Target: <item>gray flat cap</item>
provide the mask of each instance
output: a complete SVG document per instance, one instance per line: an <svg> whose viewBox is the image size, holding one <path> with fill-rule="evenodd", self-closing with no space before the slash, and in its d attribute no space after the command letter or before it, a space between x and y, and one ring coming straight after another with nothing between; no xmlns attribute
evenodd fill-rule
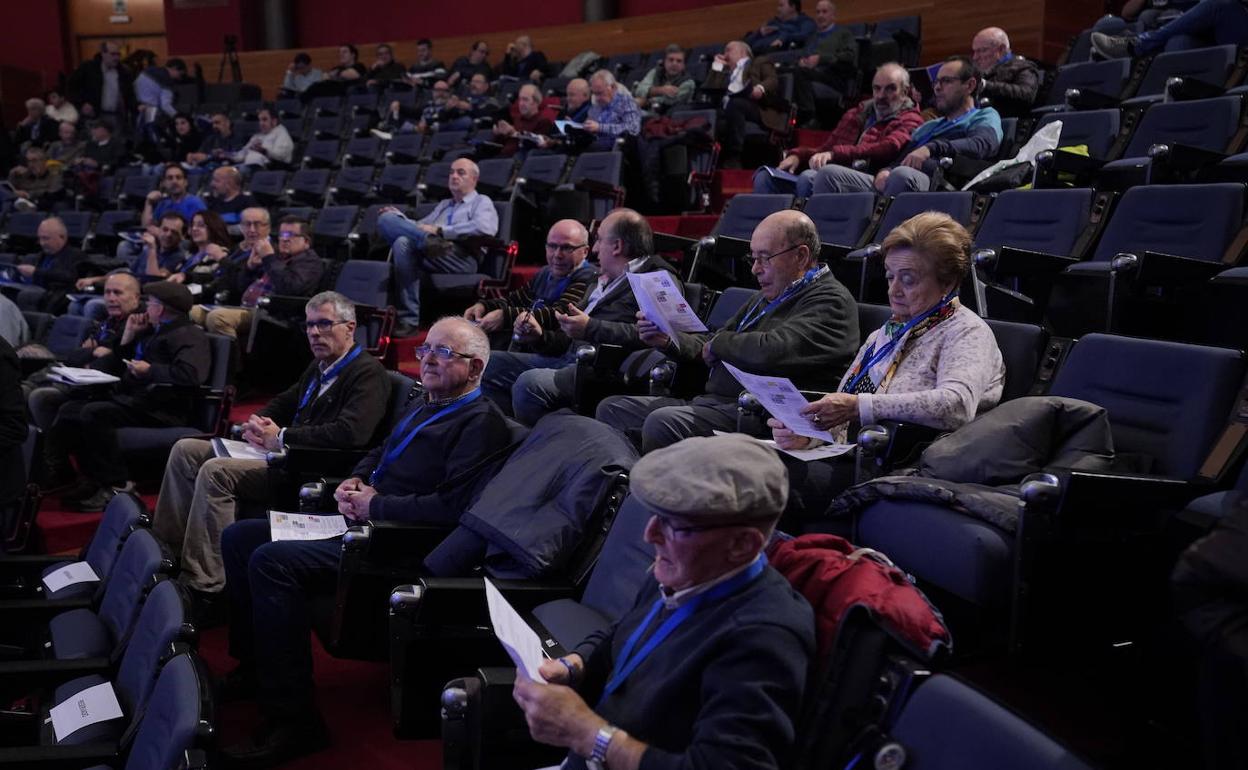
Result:
<svg viewBox="0 0 1248 770"><path fill-rule="evenodd" d="M630 492L655 513L703 523L774 522L783 512L788 497L789 483L786 469L774 450L744 435L734 435L690 438L648 454L635 464L630 475Z"/></svg>

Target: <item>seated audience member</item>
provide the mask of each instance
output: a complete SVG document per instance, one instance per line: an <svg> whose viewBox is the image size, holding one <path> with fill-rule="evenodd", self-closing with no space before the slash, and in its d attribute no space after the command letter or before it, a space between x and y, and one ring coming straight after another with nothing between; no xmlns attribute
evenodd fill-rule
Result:
<svg viewBox="0 0 1248 770"><path fill-rule="evenodd" d="M31 146L24 153L25 165L17 166L10 170L8 180L16 197L15 207L21 210L50 209L55 201L63 195L64 183L61 165L48 165L46 150L36 146Z"/></svg>
<svg viewBox="0 0 1248 770"><path fill-rule="evenodd" d="M639 349L643 346L635 325L637 303L626 274L666 270L674 274L676 269L659 257L653 255L653 234L646 219L632 209L616 208L599 225L594 250L599 262L599 274L589 294L563 311L554 310L554 324L543 326L530 311L518 314L513 326L513 341L524 345L516 352L501 352L494 355L483 379L483 391L505 409L510 406L519 420L531 425L547 413L573 403L576 353L581 343L610 343L629 349Z"/></svg>
<svg viewBox="0 0 1248 770"><path fill-rule="evenodd" d="M218 267L227 259L234 245L223 218L212 210L195 213L191 221L189 232L189 239L193 250L183 263L179 271L170 274L167 280L177 283L185 283L192 278L202 278L195 283L209 283Z"/></svg>
<svg viewBox="0 0 1248 770"><path fill-rule="evenodd" d="M29 147L45 148L58 137L58 122L46 114L46 103L40 98L30 98L25 101L26 115L16 124L13 135L13 141L19 150L23 150Z"/></svg>
<svg viewBox="0 0 1248 770"><path fill-rule="evenodd" d="M349 299L335 292L324 292L311 297L306 306L305 329L314 360L296 381L243 423L243 438L251 445L269 452L279 452L292 445L345 449L363 449L371 446L389 400L389 381L383 365L354 342L355 308ZM174 446L168 462L153 516L153 530L165 544L181 551L179 579L201 603L214 597L224 588L225 574L221 559L219 533L235 519L236 505L245 502L263 502L269 499L269 469L265 460L217 457L209 440L183 439Z"/></svg>
<svg viewBox="0 0 1248 770"><path fill-rule="evenodd" d="M47 92L45 115L58 123L68 122L76 125L79 120L79 112L73 103L68 100L64 94L57 90Z"/></svg>
<svg viewBox="0 0 1248 770"><path fill-rule="evenodd" d="M212 131L203 141L197 151L189 154L184 160L190 164L205 167L218 165L227 161L244 146L244 139L234 133L231 120L225 112L212 114L211 121Z"/></svg>
<svg viewBox="0 0 1248 770"><path fill-rule="evenodd" d="M788 119L788 112L777 108L774 103L779 87L779 80L774 65L767 61L755 58L749 45L741 41L732 41L725 45L724 52L716 55L710 72L702 85L705 90L726 92L721 103L724 118L720 123L719 131L725 167L740 168L740 152L744 145L747 123L753 123L775 130L784 129Z"/></svg>
<svg viewBox="0 0 1248 770"><path fill-rule="evenodd" d="M73 165L81 156L85 148L85 142L80 140L77 127L73 122L63 121L58 125L58 139L50 144L47 153L47 161L54 161L66 168Z"/></svg>
<svg viewBox="0 0 1248 770"><path fill-rule="evenodd" d="M446 79L449 86L454 87L462 80L466 82L475 74L483 74L488 80L493 74L493 70L488 62L489 48L485 41L476 41L472 45L468 54L460 57L453 62L450 73Z"/></svg>
<svg viewBox="0 0 1248 770"><path fill-rule="evenodd" d="M656 113L668 112L671 108L689 104L696 89L696 83L686 70L686 53L679 45L671 44L665 49L663 61L648 72L632 89L639 108Z"/></svg>
<svg viewBox="0 0 1248 770"><path fill-rule="evenodd" d="M238 339L247 337L256 307L262 297L272 294L310 296L316 291L324 271L324 264L311 246L309 222L297 216L289 215L279 221L279 244L276 253L267 237L255 238L245 257L231 258L222 285L232 302L237 302L239 306L225 307L219 306L207 311L202 305L195 307L190 317L208 331ZM244 212L244 225L248 220L248 212L260 210L249 209ZM245 243L248 234L244 226Z"/></svg>
<svg viewBox="0 0 1248 770"><path fill-rule="evenodd" d="M78 165L87 170L105 173L122 163L126 157L126 143L120 138L115 136L112 123L106 117L91 122L89 128L91 140L87 142Z"/></svg>
<svg viewBox="0 0 1248 770"><path fill-rule="evenodd" d="M36 310L56 315L64 312L68 305L66 293L72 290L77 279L79 266L85 257L78 249L69 245L68 232L64 223L59 217L49 217L40 223L36 233L41 252L24 257L15 268L19 282L27 284L30 288L20 290L16 299L17 304L24 310Z"/></svg>
<svg viewBox="0 0 1248 770"><path fill-rule="evenodd" d="M467 94L463 97L452 96L450 100L450 109L460 116L459 119L444 120L443 128L467 129L472 127L474 118L492 118L501 113L505 114L504 103L494 96L491 85L484 75L474 74L469 81Z"/></svg>
<svg viewBox="0 0 1248 770"><path fill-rule="evenodd" d="M179 112L174 117L171 131L166 132L164 139L164 158L175 163L181 163L201 146L203 139L191 116L184 112Z"/></svg>
<svg viewBox="0 0 1248 770"><path fill-rule="evenodd" d="M789 151L778 167L781 171L800 175L795 185L787 180L775 177L764 166L754 174L754 193L796 193L800 198L811 196L814 179L818 171L829 164L847 166L860 159L867 161L869 170L874 171L894 160L923 121L920 111L910 96L910 80L908 70L895 63L886 63L878 68L872 80L873 96L846 112L828 139L819 147L797 147Z"/></svg>
<svg viewBox="0 0 1248 770"><path fill-rule="evenodd" d="M591 90L588 81L582 78L575 78L566 84L565 91L564 106L560 115L561 119L583 124L589 118L589 111L593 105L591 99Z"/></svg>
<svg viewBox="0 0 1248 770"><path fill-rule="evenodd" d="M447 318L435 323L418 351L425 390L397 420L388 438L368 454L334 493L339 512L353 523L395 520L455 524L481 482L466 471L510 444L510 433L505 419L488 399L480 398L478 383L491 353L484 332L461 318ZM339 569L340 539L301 542L287 541L270 542L270 524L261 518L232 523L221 536L230 612L230 652L241 664L227 679L230 692L255 691L265 722L251 745L225 748L225 755L231 760L275 763L328 746L330 735L314 704L309 615L310 594L331 587Z"/></svg>
<svg viewBox="0 0 1248 770"><path fill-rule="evenodd" d="M128 268L143 283L162 281L181 270L188 255L182 246L186 222L178 212L166 211L159 219L159 224L148 227L142 236L143 246L135 251ZM77 279L75 286L80 292L91 286L105 282L107 276L95 276Z"/></svg>
<svg viewBox="0 0 1248 770"><path fill-rule="evenodd" d="M1090 38L1094 52L1108 59L1151 55L1165 50L1169 41L1177 39L1185 43L1212 44L1216 45L1233 44L1241 46L1248 44L1248 6L1239 0L1202 0L1177 18L1156 29L1143 32L1133 37L1128 35L1114 36L1095 31Z"/></svg>
<svg viewBox="0 0 1248 770"><path fill-rule="evenodd" d="M291 163L294 151L294 143L286 127L280 123L273 108L265 107L258 112L259 131L248 140L247 144L231 157L235 162L247 166L263 168L274 162L287 165Z"/></svg>
<svg viewBox="0 0 1248 770"><path fill-rule="evenodd" d="M541 147L546 145L546 136L554 130L554 122L541 111L542 96L537 86L527 83L519 89L516 101L509 114L510 120L500 120L493 127L494 135L502 140L502 149L498 152L499 157L512 157L521 149L522 145L529 147Z"/></svg>
<svg viewBox="0 0 1248 770"><path fill-rule="evenodd" d="M832 0L818 0L815 12L816 29L808 41L794 71L794 100L797 104L799 121L812 119L816 113L816 82L836 91L837 103L857 79L858 44L852 32L848 28L835 24L836 8Z"/></svg>
<svg viewBox="0 0 1248 770"><path fill-rule="evenodd" d="M406 67L395 59L392 47L388 44L383 43L377 45L375 51L375 61L368 71L367 76L368 85L380 85L395 80L403 80L407 72Z"/></svg>
<svg viewBox="0 0 1248 770"><path fill-rule="evenodd" d="M640 134L641 114L635 101L624 87L618 84L613 74L606 69L595 71L589 81L592 99L587 118L583 123L584 129L596 137L591 149L610 150L618 137L635 137Z"/></svg>
<svg viewBox="0 0 1248 770"><path fill-rule="evenodd" d="M210 372L211 356L207 336L186 317L193 301L187 287L163 281L145 286L146 313L130 315L109 366L122 377L111 397L67 401L61 406L47 438L47 455L54 484L72 477L68 457L75 455L81 480L63 495L63 503L83 511L101 511L119 488L133 489L129 470L117 445L116 430L122 427L162 427L189 424L195 401L188 389L206 383Z"/></svg>
<svg viewBox="0 0 1248 770"><path fill-rule="evenodd" d="M777 0L776 15L757 30L748 34L743 41L756 51L800 47L816 32L816 21L801 12L801 0Z"/></svg>
<svg viewBox="0 0 1248 770"><path fill-rule="evenodd" d="M26 464L23 457L24 445L27 438L27 425L20 384L21 376L21 365L12 345L6 339L0 338L0 510L6 509L21 498L27 482Z"/></svg>
<svg viewBox="0 0 1248 770"><path fill-rule="evenodd" d="M21 310L14 302L0 293L0 337L9 343L15 350L30 342L30 329Z"/></svg>
<svg viewBox="0 0 1248 770"><path fill-rule="evenodd" d="M508 76L539 82L545 75L543 70L547 65L547 60L543 52L534 50L530 36L521 34L513 43L509 44L498 72L499 76Z"/></svg>
<svg viewBox="0 0 1248 770"><path fill-rule="evenodd" d="M338 47L338 64L326 73L326 80L345 81L353 81L367 77L367 69L358 62L358 49L353 44L343 44Z"/></svg>
<svg viewBox="0 0 1248 770"><path fill-rule="evenodd" d="M433 42L427 38L422 38L416 42L416 58L407 68L404 79L412 85L423 85L433 77L447 77L447 71L443 62L434 58L432 54Z"/></svg>
<svg viewBox="0 0 1248 770"><path fill-rule="evenodd" d="M825 164L816 174L812 184L814 193L865 191L879 191L890 197L908 191L927 191L940 157L959 156L982 160L993 157L999 148L1002 135L1000 117L994 108L976 108L974 100L979 81L973 64L964 57L957 56L948 58L940 69L934 84L936 110L940 116L919 126L889 167L883 168L872 176L835 163Z"/></svg>
<svg viewBox="0 0 1248 770"><path fill-rule="evenodd" d="M595 268L585 260L589 250L588 233L585 227L575 220L566 219L558 221L550 228L545 242L546 265L526 284L508 293L505 297L484 299L469 307L464 313L464 318L477 323L488 334L511 330L520 314L532 315L540 327L553 329L557 323L555 311L567 312L567 308L581 300L595 275Z"/></svg>
<svg viewBox="0 0 1248 770"><path fill-rule="evenodd" d="M106 370L116 361L110 356L119 346L128 318L133 314L143 312L140 283L134 275L128 272L114 272L107 276L104 283L103 298L106 313L104 319L96 323L80 347L66 356L64 363L70 366ZM61 405L71 397L71 387L48 379L44 373L37 373L27 380L28 406L33 424L45 431L49 430Z"/></svg>
<svg viewBox="0 0 1248 770"><path fill-rule="evenodd" d="M297 96L301 94L314 84L321 81L324 77L324 73L319 69L312 66L311 57L305 52L298 52L288 66L283 78L281 89L283 96Z"/></svg>
<svg viewBox="0 0 1248 770"><path fill-rule="evenodd" d="M147 195L141 217L142 226L147 227L159 222L163 215L170 212L179 214L186 222L198 211L206 210L207 206L201 197L188 193L188 181L185 170L177 163L169 163L163 170L160 187Z"/></svg>
<svg viewBox="0 0 1248 770"><path fill-rule="evenodd" d="M1004 30L996 27L989 27L977 33L972 42L972 60L981 75L981 82L977 97L989 99L992 107L1003 117L1014 117L1019 118L1029 116L1041 83L1041 75L1036 65L1027 59L1010 51L1010 41Z"/></svg>
<svg viewBox="0 0 1248 770"><path fill-rule="evenodd" d="M392 206L383 209L377 221L377 233L391 246L395 269L398 321L395 336L409 336L420 324L422 277L429 273L473 273L478 271L478 261L466 239L479 236L494 237L498 232L498 215L492 200L475 192L480 170L474 162L461 158L452 163L448 181L451 197L442 201L424 218L414 222Z"/></svg>
<svg viewBox="0 0 1248 770"><path fill-rule="evenodd" d="M1127 32L1136 34L1140 32L1154 30L1174 20L1202 0L1128 0L1122 6L1117 16L1111 15L1102 16L1093 26L1091 30L1111 35L1117 35Z"/></svg>
<svg viewBox="0 0 1248 770"><path fill-rule="evenodd" d="M820 244L815 224L802 212L787 210L769 215L753 232L750 249L751 269L761 288L718 332L669 336L639 313L637 330L642 342L668 354L681 365L694 366L703 361L710 369L704 393L691 401L659 396L611 396L599 405L596 417L631 436L646 453L692 436L709 435L714 431L736 431L738 422L737 401L743 388L720 362L726 362L750 374L788 377L801 389L828 389L849 365L858 339L857 306L849 292L818 259Z"/></svg>
<svg viewBox="0 0 1248 770"><path fill-rule="evenodd" d="M898 420L951 431L996 405L1001 398L1005 372L1003 360L991 329L978 315L961 305L956 294L970 266L970 236L962 226L946 214L928 211L904 222L887 235L882 244L892 318L869 335L835 391L802 408L815 428L831 431L838 441L853 440L846 433L850 422L866 425L882 420ZM853 462L845 456L829 461L789 463L792 485L791 509L803 516L821 515L829 500L853 482ZM776 419L767 421L780 448L804 449L819 442L798 435Z"/></svg>
<svg viewBox="0 0 1248 770"><path fill-rule="evenodd" d="M214 170L209 184L211 195L207 202L208 210L217 213L226 224L237 224L243 210L257 206L255 199L249 194L242 192L243 179L240 170L231 166L223 166Z"/></svg>
<svg viewBox="0 0 1248 770"><path fill-rule="evenodd" d="M655 550L654 570L641 587L633 607L609 629L593 633L564 658L544 661L538 671L547 683L536 683L519 674L513 692L535 740L570 749L562 768L610 767L614 770L645 767L781 768L792 754L802 697L815 647L814 613L803 597L769 564L763 552L786 502L789 481L776 453L741 435L690 439L641 458L630 473L630 493L652 512L643 537ZM660 612L667 620L645 645L637 645Z"/></svg>

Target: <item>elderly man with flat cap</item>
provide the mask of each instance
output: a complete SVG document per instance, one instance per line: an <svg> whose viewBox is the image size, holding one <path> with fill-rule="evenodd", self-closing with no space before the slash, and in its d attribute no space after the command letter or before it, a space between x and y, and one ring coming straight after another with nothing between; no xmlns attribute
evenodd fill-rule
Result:
<svg viewBox="0 0 1248 770"><path fill-rule="evenodd" d="M571 749L563 768L674 768L692 765L719 768L776 768L786 763L794 741L795 723L814 647L814 622L811 607L767 561L763 551L787 499L788 475L774 451L744 436L693 437L643 457L632 469L631 492L653 513L643 536L656 549L653 576L641 588L634 607L611 629L592 634L566 657L545 661L538 672L548 683L536 683L519 674L513 693L536 740Z"/></svg>

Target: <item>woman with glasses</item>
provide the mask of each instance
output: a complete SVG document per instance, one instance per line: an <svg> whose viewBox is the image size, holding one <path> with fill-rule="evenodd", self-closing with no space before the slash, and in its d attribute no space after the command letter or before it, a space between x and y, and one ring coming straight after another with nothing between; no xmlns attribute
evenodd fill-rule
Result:
<svg viewBox="0 0 1248 770"><path fill-rule="evenodd" d="M882 242L891 317L884 326L870 333L835 391L801 409L815 429L830 431L839 443L851 438L850 425L862 426L885 420L897 420L945 430L954 430L997 404L1002 395L1005 369L994 335L985 322L959 302L957 292L969 268L970 235L960 224L944 213L927 212L908 219L892 231ZM788 462L793 482L790 511L821 512L832 496L853 482L853 463L838 458L830 461ZM790 427L773 418L769 422L777 445L784 449L806 449L819 442L795 433Z"/></svg>

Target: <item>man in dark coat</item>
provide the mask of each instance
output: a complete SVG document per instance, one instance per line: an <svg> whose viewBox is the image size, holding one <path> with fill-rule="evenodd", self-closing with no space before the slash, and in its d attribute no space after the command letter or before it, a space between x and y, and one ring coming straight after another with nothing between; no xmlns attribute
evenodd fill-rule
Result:
<svg viewBox="0 0 1248 770"><path fill-rule="evenodd" d="M1041 83L1041 75L1036 64L1011 51L1009 39L1004 30L996 27L989 27L976 34L972 43L972 61L983 76L978 96L989 99L992 105L1002 117L1014 117L1019 118L1029 116Z"/></svg>
<svg viewBox="0 0 1248 770"><path fill-rule="evenodd" d="M720 136L726 167L740 167L739 157L744 143L747 123L753 123L773 131L784 131L789 114L779 94L779 77L773 64L755 57L749 45L741 41L732 41L726 45L723 53L716 55L709 74L703 84L703 90L725 93L721 102L724 119L721 123Z"/></svg>

